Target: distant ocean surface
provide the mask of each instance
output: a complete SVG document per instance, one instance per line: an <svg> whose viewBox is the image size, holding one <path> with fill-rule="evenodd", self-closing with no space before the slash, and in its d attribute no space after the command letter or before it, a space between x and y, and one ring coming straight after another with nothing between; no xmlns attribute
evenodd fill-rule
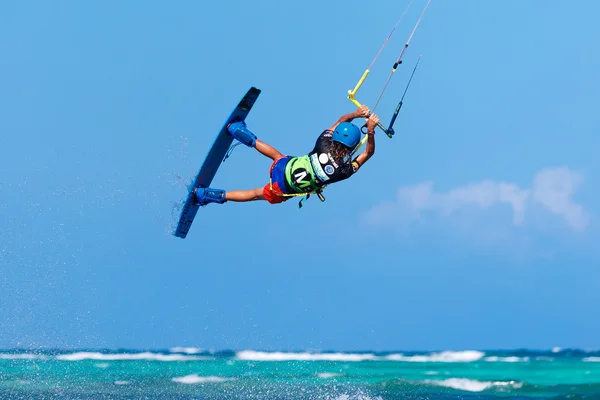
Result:
<svg viewBox="0 0 600 400"><path fill-rule="evenodd" d="M0 399L288 399L366 400L371 399L517 399L600 399L600 352L555 349L547 351L500 351L386 352L308 352L208 351L192 348L175 348L163 351L84 351L44 351L0 350Z"/></svg>

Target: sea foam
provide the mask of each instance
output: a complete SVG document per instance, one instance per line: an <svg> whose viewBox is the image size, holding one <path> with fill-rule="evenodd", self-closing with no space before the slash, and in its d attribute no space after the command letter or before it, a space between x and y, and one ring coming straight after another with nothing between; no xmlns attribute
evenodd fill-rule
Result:
<svg viewBox="0 0 600 400"><path fill-rule="evenodd" d="M244 350L237 353L236 358L240 360L263 361L328 361L355 362L371 360L382 360L408 362L470 362L477 361L483 358L485 353L477 351L448 351L423 355L415 355L393 354L382 356L377 356L371 353L320 353L298 352L266 352L250 350Z"/></svg>
<svg viewBox="0 0 600 400"><path fill-rule="evenodd" d="M58 355L56 357L57 360L72 361L94 360L113 361L145 360L152 361L186 361L203 360L207 358L203 357L183 355L179 354L163 354L147 352L137 353L128 353L108 354L96 352L76 352L74 353Z"/></svg>
<svg viewBox="0 0 600 400"><path fill-rule="evenodd" d="M201 353L203 350L198 348L192 347L174 347L170 349L170 352L175 353L195 354Z"/></svg>
<svg viewBox="0 0 600 400"><path fill-rule="evenodd" d="M490 362L507 362L511 363L518 362L527 362L530 360L529 357L519 357L513 356L507 357L489 356L491 357L487 357L483 360Z"/></svg>
<svg viewBox="0 0 600 400"><path fill-rule="evenodd" d="M410 362L472 362L477 361L483 358L485 354L483 352L475 351L446 351L438 353L434 353L427 355L416 355L406 356L402 354L392 354L385 357L387 360Z"/></svg>
<svg viewBox="0 0 600 400"><path fill-rule="evenodd" d="M43 355L33 354L22 353L14 354L7 353L4 353L0 354L0 359L13 360L20 359L27 360L44 359L48 359L48 357Z"/></svg>
<svg viewBox="0 0 600 400"><path fill-rule="evenodd" d="M333 378L342 376L342 374L336 373L322 372L324 373L319 373L316 375L320 378L326 379L329 378Z"/></svg>
<svg viewBox="0 0 600 400"><path fill-rule="evenodd" d="M363 361L376 359L375 355L371 354L332 353L314 353L302 352L298 353L284 352L265 352L249 350L245 350L237 353L236 358L240 360L259 361Z"/></svg>
<svg viewBox="0 0 600 400"><path fill-rule="evenodd" d="M182 377L178 377L172 378L172 381L179 383L188 384L211 383L218 383L234 379L232 378L226 378L215 376L200 376L196 374L187 375Z"/></svg>
<svg viewBox="0 0 600 400"><path fill-rule="evenodd" d="M463 378L452 378L440 381L432 380L423 381L428 384L450 388L463 391L476 392L480 392L497 387L507 387L517 389L522 387L522 383L513 381L506 381L508 382L498 381L494 382L488 381L480 381Z"/></svg>

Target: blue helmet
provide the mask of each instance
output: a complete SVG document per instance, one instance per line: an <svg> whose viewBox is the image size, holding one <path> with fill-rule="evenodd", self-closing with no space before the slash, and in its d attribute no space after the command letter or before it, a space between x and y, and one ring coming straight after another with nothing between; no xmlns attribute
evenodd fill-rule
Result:
<svg viewBox="0 0 600 400"><path fill-rule="evenodd" d="M332 140L340 143L350 148L356 147L360 141L361 136L361 132L359 128L355 125L349 122L343 122L338 124L334 131L332 135Z"/></svg>

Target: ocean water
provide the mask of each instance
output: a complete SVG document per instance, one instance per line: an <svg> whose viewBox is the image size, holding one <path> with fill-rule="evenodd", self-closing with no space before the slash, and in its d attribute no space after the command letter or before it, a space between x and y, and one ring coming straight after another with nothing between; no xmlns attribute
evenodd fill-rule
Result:
<svg viewBox="0 0 600 400"><path fill-rule="evenodd" d="M600 399L600 352L555 349L547 351L515 351L365 352L344 353L337 352L208 351L192 348L174 348L162 351L96 351L40 351L8 350L0 351L0 399L324 399L339 400L400 399Z"/></svg>

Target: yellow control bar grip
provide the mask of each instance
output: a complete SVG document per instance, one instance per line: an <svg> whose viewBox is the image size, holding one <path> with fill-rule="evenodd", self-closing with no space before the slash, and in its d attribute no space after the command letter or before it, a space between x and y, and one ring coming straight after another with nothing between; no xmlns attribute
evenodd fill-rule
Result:
<svg viewBox="0 0 600 400"><path fill-rule="evenodd" d="M360 107L361 105L355 98L356 93L362 85L367 77L370 71L369 69L365 70L365 71L353 90L349 91L348 92L348 99L354 103L357 107Z"/></svg>
<svg viewBox="0 0 600 400"><path fill-rule="evenodd" d="M354 103L357 107L361 107L361 103L356 100L355 97L356 93L360 88L366 79L370 71L369 69L365 70L365 71L353 90L349 90L348 93L348 99ZM379 128L383 130L383 131L387 133L387 129L380 123L378 123ZM366 137L365 139L361 144L365 141L366 141Z"/></svg>
<svg viewBox="0 0 600 400"><path fill-rule="evenodd" d="M361 103L356 100L353 98L350 97L350 96L348 97L357 107L361 107Z"/></svg>

